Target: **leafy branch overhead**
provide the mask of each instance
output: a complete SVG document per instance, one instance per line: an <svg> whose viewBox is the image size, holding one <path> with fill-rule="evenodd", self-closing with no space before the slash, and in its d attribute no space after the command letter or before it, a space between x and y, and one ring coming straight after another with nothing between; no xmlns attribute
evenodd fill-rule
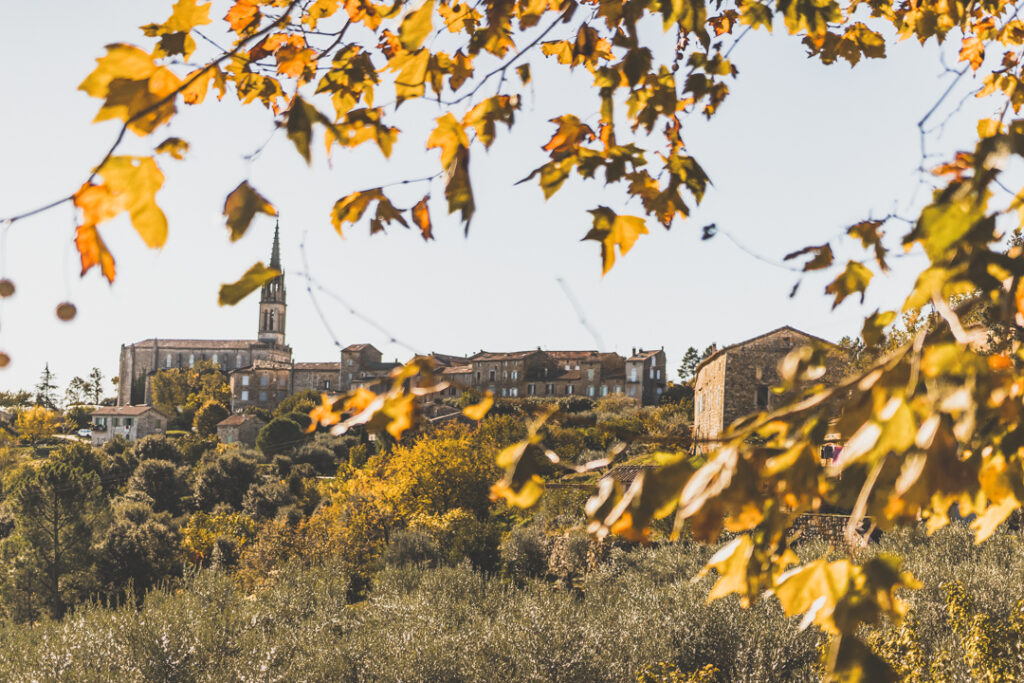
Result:
<svg viewBox="0 0 1024 683"><path fill-rule="evenodd" d="M851 66L886 57L886 34L922 43L956 41L962 74L974 74L1000 116L979 122L977 145L933 169L936 192L902 238L904 249L921 249L927 260L903 306L907 315L933 310L925 325L840 383L821 383L827 349L797 348L781 367L794 402L738 421L703 462L670 453L625 489L609 479L587 503L591 532L647 539L653 520L670 517L709 542L725 531L737 534L707 565L719 577L710 597L738 593L747 602L773 594L788 614L798 614L832 634L830 666L835 674L857 677L886 668L861 641L864 628L903 614L896 590L915 585L896 560L818 560L800 566L786 533L796 516L829 505L845 506L887 528L924 518L932 530L943 525L954 502L971 515L979 542L1024 502L1024 358L1018 346L1024 320L1024 252L1001 241L1003 227L1019 224L1024 193L1007 187L1007 159L1024 156L1024 121L1011 120L1024 103L1024 23L1007 0L975 3L808 0L686 0L414 1L377 4L371 0L236 0L220 3L178 0L166 19L142 26L144 42L110 44L80 88L101 103L95 120L121 123L113 144L79 188L48 206L7 218L14 221L68 201L80 216L75 237L84 273L95 267L112 282L116 264L100 233L110 220L125 213L146 245L157 249L166 241L167 223L156 199L165 179L157 163L186 156L188 141L158 132L189 108L227 97L262 110L309 164L321 139L327 157L370 143L388 160L398 144L418 147L435 166L427 177L341 189L328 217L339 233L366 220L372 234L398 224L432 240L440 229L434 197L468 229L477 208L475 161L504 136L535 149L543 164L520 172L547 199L571 182L598 183L601 204L580 208L579 236L598 243L603 274L649 238L652 221L671 229L702 201L711 180L685 144L691 116L714 119L741 78L732 50L748 31L780 29L780 41L794 35L812 59ZM837 269L825 291L835 304L865 296L876 274L888 271L890 218L858 221L838 240L792 252L801 273ZM400 438L418 418L415 397L436 386L428 363L419 359L395 373L389 390L325 398L313 417L340 431L359 424ZM516 505L534 504L559 456L545 446L543 415L530 424L527 438L500 456L506 475L492 489L494 497ZM520 131L554 78L570 79L586 87L578 104L552 118L541 139L527 140ZM257 213L277 214L270 201L244 181L225 198L224 215L231 240L241 238ZM277 273L257 263L236 283L221 288L221 303L233 304ZM822 469L815 450L832 429L845 441L840 480ZM864 323L864 344L877 346L897 312L880 310ZM117 152L129 132L152 143L153 154L129 156ZM229 48L211 52L197 30L215 23ZM838 241L866 250L866 257L847 258ZM422 145L402 129L430 131ZM469 409L469 418L483 418L487 402ZM702 229L705 240L718 230L713 222Z"/></svg>

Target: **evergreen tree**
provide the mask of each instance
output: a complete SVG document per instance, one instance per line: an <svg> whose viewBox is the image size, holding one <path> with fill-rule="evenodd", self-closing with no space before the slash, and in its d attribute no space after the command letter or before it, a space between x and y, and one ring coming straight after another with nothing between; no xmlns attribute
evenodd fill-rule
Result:
<svg viewBox="0 0 1024 683"><path fill-rule="evenodd" d="M103 391L102 386L104 378L99 368L94 367L90 372L87 384L88 388L88 396L94 405L99 405L103 397Z"/></svg>
<svg viewBox="0 0 1024 683"><path fill-rule="evenodd" d="M47 363L46 363L40 377L40 381L35 387L35 396L34 400L35 404L53 410L57 409L57 404L55 394L57 390L56 377L50 370Z"/></svg>
<svg viewBox="0 0 1024 683"><path fill-rule="evenodd" d="M90 583L91 549L94 534L99 524L102 501L99 479L95 472L88 472L63 460L48 461L37 469L27 468L16 480L6 502L15 522L14 532L3 543L4 555L16 568L18 576L9 576L8 581L37 596L53 618L60 618L73 601L87 592Z"/></svg>
<svg viewBox="0 0 1024 683"><path fill-rule="evenodd" d="M701 359L700 354L696 348L691 346L686 351L684 355L680 366L678 370L678 374L682 382L687 383L692 382L695 378L696 369Z"/></svg>

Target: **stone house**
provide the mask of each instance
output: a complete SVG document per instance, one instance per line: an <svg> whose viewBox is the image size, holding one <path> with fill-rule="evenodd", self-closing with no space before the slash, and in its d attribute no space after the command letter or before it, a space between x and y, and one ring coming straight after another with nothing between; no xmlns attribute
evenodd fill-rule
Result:
<svg viewBox="0 0 1024 683"><path fill-rule="evenodd" d="M666 386L667 377L666 358L663 348L656 350L633 349L632 355L625 360L625 392L627 396L638 399L642 405L657 405Z"/></svg>
<svg viewBox="0 0 1024 683"><path fill-rule="evenodd" d="M216 425L218 437L222 443L230 443L239 442L249 446L254 446L259 430L265 425L264 421L255 415L243 414L234 414L223 420Z"/></svg>
<svg viewBox="0 0 1024 683"><path fill-rule="evenodd" d="M809 344L835 346L830 342L787 325L744 341L722 348L700 362L697 367L694 385L694 441L699 452L705 452L711 449L727 427L737 420L752 413L771 410L781 405L789 397L776 395L771 389L781 384L778 369L779 362L794 348ZM830 368L824 381L834 380L835 368Z"/></svg>
<svg viewBox="0 0 1024 683"><path fill-rule="evenodd" d="M117 436L120 436L130 441L154 434L166 433L168 418L149 404L137 406L110 406L97 408L91 415L91 445L100 446Z"/></svg>

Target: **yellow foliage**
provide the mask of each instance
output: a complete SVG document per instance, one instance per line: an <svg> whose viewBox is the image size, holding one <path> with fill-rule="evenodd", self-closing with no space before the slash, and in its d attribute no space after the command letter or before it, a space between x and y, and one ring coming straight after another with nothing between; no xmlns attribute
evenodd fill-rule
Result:
<svg viewBox="0 0 1024 683"><path fill-rule="evenodd" d="M20 411L15 420L15 429L22 441L34 444L51 437L54 433L60 420L60 416L55 412L41 406L34 406Z"/></svg>

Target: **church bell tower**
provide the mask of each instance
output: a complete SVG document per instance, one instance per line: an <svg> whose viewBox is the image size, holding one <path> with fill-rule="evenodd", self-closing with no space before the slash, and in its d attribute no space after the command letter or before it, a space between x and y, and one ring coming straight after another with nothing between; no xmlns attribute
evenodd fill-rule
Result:
<svg viewBox="0 0 1024 683"><path fill-rule="evenodd" d="M269 267L279 270L281 274L266 282L262 287L259 309L260 318L258 340L262 342L285 346L286 295L283 270L280 263L279 244L279 225L276 223L271 257Z"/></svg>

